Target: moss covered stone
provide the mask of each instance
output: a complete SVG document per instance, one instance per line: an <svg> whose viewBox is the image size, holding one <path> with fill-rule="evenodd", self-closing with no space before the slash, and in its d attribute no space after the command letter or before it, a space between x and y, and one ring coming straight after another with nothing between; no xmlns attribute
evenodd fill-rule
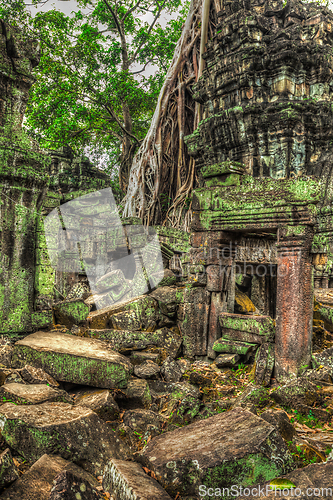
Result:
<svg viewBox="0 0 333 500"><path fill-rule="evenodd" d="M179 491L181 495L191 495L198 496L199 486L203 484L209 487L227 488L236 484L244 486L249 486L272 479L286 473L295 468L292 458L282 438L270 424L249 412L240 408L217 415L154 438L150 441L143 451L140 460L144 465L156 474L157 479L170 495L175 496Z"/></svg>
<svg viewBox="0 0 333 500"><path fill-rule="evenodd" d="M215 341L213 347L213 351L221 353L230 353L246 355L247 354L254 351L258 345L249 343L236 341L230 341L222 338Z"/></svg>
<svg viewBox="0 0 333 500"><path fill-rule="evenodd" d="M118 457L116 439L113 433L105 423L90 409L63 403L44 403L37 405L26 405L18 406L11 403L6 403L0 407L0 424L2 436L10 447L18 452L26 459L36 461L46 453L59 455L74 462L84 460L91 472L99 474L103 471L103 466L111 457Z"/></svg>
<svg viewBox="0 0 333 500"><path fill-rule="evenodd" d="M124 356L110 349L109 345L102 341L54 332L36 332L15 344L12 360L12 366L18 368L22 367L27 364L43 369L58 381L62 381L104 388L126 387L128 379L132 370L132 365Z"/></svg>
<svg viewBox="0 0 333 500"><path fill-rule="evenodd" d="M28 385L20 383L8 383L0 387L0 402L12 402L21 405L27 405L38 404L46 402L56 402L73 403L72 398L66 393L68 392L59 389L53 388L45 384L30 384Z"/></svg>

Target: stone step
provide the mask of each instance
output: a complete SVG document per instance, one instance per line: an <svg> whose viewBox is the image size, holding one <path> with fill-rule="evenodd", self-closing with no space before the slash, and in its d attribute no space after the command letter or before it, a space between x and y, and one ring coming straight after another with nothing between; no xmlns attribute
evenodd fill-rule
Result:
<svg viewBox="0 0 333 500"><path fill-rule="evenodd" d="M94 411L84 407L62 403L44 403L37 405L17 405L10 403L5 403L0 408L0 425L2 437L15 451L28 460L37 461L42 455L56 453L64 458L85 463L85 468L94 474L101 474L104 467L110 458L119 458L119 447L114 433L97 415Z"/></svg>
<svg viewBox="0 0 333 500"><path fill-rule="evenodd" d="M103 481L103 487L105 491L110 492L118 500L138 499L147 500L172 500L168 493L164 490L156 480L146 474L138 463L119 460L112 460L107 465L104 472Z"/></svg>
<svg viewBox="0 0 333 500"><path fill-rule="evenodd" d="M202 493L199 489L200 485L217 488L226 488L240 484L249 486L275 478L287 473L296 467L284 441L272 425L250 412L241 408L237 408L155 437L146 445L140 456L141 463L154 473L159 482L171 496L175 497L179 491L180 496L202 497Z"/></svg>
<svg viewBox="0 0 333 500"><path fill-rule="evenodd" d="M36 332L15 343L12 359L12 367L19 368L28 364L44 370L58 381L104 388L125 388L133 367L127 358L111 349L107 343L98 340L55 332Z"/></svg>

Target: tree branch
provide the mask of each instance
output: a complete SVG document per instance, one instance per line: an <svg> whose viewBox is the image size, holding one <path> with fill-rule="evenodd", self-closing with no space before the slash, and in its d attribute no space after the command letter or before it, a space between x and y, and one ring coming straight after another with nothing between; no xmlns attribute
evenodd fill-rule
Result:
<svg viewBox="0 0 333 500"><path fill-rule="evenodd" d="M123 23L127 17L133 12L135 11L140 4L142 0L138 0L136 4L126 12L122 20L123 20Z"/></svg>
<svg viewBox="0 0 333 500"><path fill-rule="evenodd" d="M149 59L145 64L144 67L140 70L135 72L131 72L132 75L138 74L142 72L146 69L147 65L154 61L154 58Z"/></svg>
<svg viewBox="0 0 333 500"><path fill-rule="evenodd" d="M165 1L159 6L158 11L147 32L147 40L153 28L160 16L163 9L165 5L167 0L163 0ZM129 65L131 65L135 60L139 52L142 48L147 42L147 41L148 40L144 41L138 46L136 50L132 56L129 61Z"/></svg>
<svg viewBox="0 0 333 500"><path fill-rule="evenodd" d="M139 144L142 142L135 136L126 130L124 126L121 123L119 119L116 114L112 108L106 105L105 104L105 108L113 119L117 122L118 126L121 128L124 133L135 141Z"/></svg>
<svg viewBox="0 0 333 500"><path fill-rule="evenodd" d="M120 25L119 20L116 14L110 5L107 0L103 0L104 3L108 9L110 11L116 25L118 31L121 37L122 35L123 37L123 33Z"/></svg>

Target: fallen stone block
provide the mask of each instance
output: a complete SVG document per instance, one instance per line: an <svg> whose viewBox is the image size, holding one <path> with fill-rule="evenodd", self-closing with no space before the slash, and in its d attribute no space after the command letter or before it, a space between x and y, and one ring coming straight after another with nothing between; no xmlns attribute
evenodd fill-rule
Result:
<svg viewBox="0 0 333 500"><path fill-rule="evenodd" d="M158 376L160 372L160 368L157 364L152 361L148 360L145 361L145 362L140 365L135 366L134 369L134 373L137 377L145 379L156 379Z"/></svg>
<svg viewBox="0 0 333 500"><path fill-rule="evenodd" d="M53 486L48 500L104 500L105 496L100 493L97 489L92 486L88 480L80 475L73 473L72 471L64 470L53 480Z"/></svg>
<svg viewBox="0 0 333 500"><path fill-rule="evenodd" d="M0 368L0 386L1 386L8 383L18 383L25 384L25 382L21 376L20 371L21 370L17 370L9 368Z"/></svg>
<svg viewBox="0 0 333 500"><path fill-rule="evenodd" d="M166 382L179 382L185 372L185 371L181 365L178 361L174 360L170 357L168 357L164 362L161 367L161 374L163 378Z"/></svg>
<svg viewBox="0 0 333 500"><path fill-rule="evenodd" d="M38 460L44 453L57 454L66 459L83 464L90 472L100 474L107 460L113 457L118 458L118 449L116 439L112 431L92 410L79 406L75 406L64 403L44 403L37 405L24 405L18 406L11 403L5 403L0 408L0 425L2 436L8 444L22 456L28 460Z"/></svg>
<svg viewBox="0 0 333 500"><path fill-rule="evenodd" d="M110 329L104 330L88 330L85 334L87 336L108 342L111 348L121 352L127 352L130 350L137 350L144 349L155 346L166 350L167 353L174 358L178 355L182 342L182 338L177 327L172 328L163 328L153 331L155 332L119 330Z"/></svg>
<svg viewBox="0 0 333 500"><path fill-rule="evenodd" d="M240 359L240 356L237 354L221 354L215 359L215 363L218 368L228 367L232 367L236 366Z"/></svg>
<svg viewBox="0 0 333 500"><path fill-rule="evenodd" d="M259 348L256 354L255 363L255 373L254 377L255 383L259 385L268 386L270 383L274 367L275 359L275 344L263 343Z"/></svg>
<svg viewBox="0 0 333 500"><path fill-rule="evenodd" d="M323 409L323 408L312 407L304 404L297 404L293 406L298 412L306 416L310 415L316 418L322 422L330 422L332 418L332 408Z"/></svg>
<svg viewBox="0 0 333 500"><path fill-rule="evenodd" d="M15 343L12 361L13 367L18 368L27 364L43 369L58 381L70 382L78 384L104 388L126 387L128 379L132 370L132 366L128 359L118 353L111 350L105 342L88 338L78 337L56 332L36 332Z"/></svg>
<svg viewBox="0 0 333 500"><path fill-rule="evenodd" d="M25 382L29 384L47 384L52 387L58 388L60 384L52 377L42 369L27 365L20 369L20 374Z"/></svg>
<svg viewBox="0 0 333 500"><path fill-rule="evenodd" d="M85 322L90 311L90 307L86 305L83 299L72 299L72 300L60 302L52 306L53 311L56 323L57 324L65 325L66 327L70 328L74 325L79 325Z"/></svg>
<svg viewBox="0 0 333 500"><path fill-rule="evenodd" d="M222 333L222 338L229 340L263 344L261 343L271 342L274 340L275 332L275 327L274 320L268 316L245 316L240 314L222 313L219 317Z"/></svg>
<svg viewBox="0 0 333 500"><path fill-rule="evenodd" d="M280 404L294 408L298 405L302 405L313 406L317 402L321 403L322 399L322 395L318 391L316 385L309 380L304 378L299 378L288 383L282 386L271 392L271 396L273 400Z"/></svg>
<svg viewBox="0 0 333 500"><path fill-rule="evenodd" d="M105 421L109 421L116 420L119 415L119 407L109 390L105 389L96 389L87 387L71 393L74 398L74 404L85 407L89 408L95 412L101 419Z"/></svg>
<svg viewBox="0 0 333 500"><path fill-rule="evenodd" d="M121 286L128 287L123 273L121 269L117 269L110 272L106 274L97 280L95 284L94 288L98 293L103 292L109 289Z"/></svg>
<svg viewBox="0 0 333 500"><path fill-rule="evenodd" d="M163 425L167 424L166 419L159 414L149 410L141 409L135 409L129 410L124 412L123 420L124 424L135 432L141 434L145 440L150 436L154 437L162 432Z"/></svg>
<svg viewBox="0 0 333 500"><path fill-rule="evenodd" d="M6 367L10 368L11 366L11 359L13 350L13 346L9 344L5 344L5 345L0 346L0 364Z"/></svg>
<svg viewBox="0 0 333 500"><path fill-rule="evenodd" d="M0 402L12 402L21 405L32 405L47 402L54 402L73 403L72 398L68 395L66 391L49 387L48 385L36 384L27 385L18 383L9 383L11 384L6 384L0 387Z"/></svg>
<svg viewBox="0 0 333 500"><path fill-rule="evenodd" d="M287 443L291 441L293 437L296 433L294 426L290 423L289 418L286 412L278 409L272 410L267 410L261 413L260 417L268 422L275 427L283 438Z"/></svg>
<svg viewBox="0 0 333 500"><path fill-rule="evenodd" d="M135 378L129 380L126 390L124 392L124 397L119 396L119 402L123 408L128 409L140 408L144 408L148 409L150 406L152 401L149 386L146 380L142 379L133 379Z"/></svg>
<svg viewBox="0 0 333 500"><path fill-rule="evenodd" d="M147 444L140 456L141 463L154 472L158 481L171 496L176 496L178 491L181 495L191 495L198 496L200 485L206 485L213 488L229 488L233 485L251 486L280 476L295 468L292 457L283 440L274 427L262 419L247 411L240 408L217 415L154 438Z"/></svg>
<svg viewBox="0 0 333 500"><path fill-rule="evenodd" d="M231 341L221 338L216 341L213 345L213 350L216 352L225 353L229 353L242 355L246 355L251 353L255 351L258 346L256 344L252 344L244 342L235 341Z"/></svg>
<svg viewBox="0 0 333 500"><path fill-rule="evenodd" d="M233 408L246 406L252 404L258 407L262 408L267 405L270 401L268 390L263 387L257 386L253 384L249 384L241 394L237 397L233 403Z"/></svg>
<svg viewBox="0 0 333 500"><path fill-rule="evenodd" d="M160 309L163 314L171 318L175 317L179 303L183 300L183 289L178 287L160 286L159 288L150 293L150 296L157 300Z"/></svg>
<svg viewBox="0 0 333 500"><path fill-rule="evenodd" d="M170 500L172 499L156 480L146 474L140 465L134 462L128 462L121 460L112 460L105 467L103 478L103 487L105 491L111 492L115 500L127 500L131 499L136 500L142 499L147 500Z"/></svg>
<svg viewBox="0 0 333 500"><path fill-rule="evenodd" d="M176 283L177 279L176 275L169 269L164 269L163 275L161 272L159 272L153 273L150 277L152 287L166 287L174 285Z"/></svg>
<svg viewBox="0 0 333 500"><path fill-rule="evenodd" d="M167 317L164 316L159 309L158 302L150 296L145 295L134 300L118 305L110 306L100 310L91 312L87 318L90 329L106 329L110 328L120 330L128 330L132 331L141 330L152 331L162 327L171 324Z"/></svg>
<svg viewBox="0 0 333 500"><path fill-rule="evenodd" d="M157 364L159 364L160 360L160 356L161 357L159 352L139 351L134 351L131 353L130 360L133 366L138 365L139 365L143 363L148 360L152 361Z"/></svg>
<svg viewBox="0 0 333 500"><path fill-rule="evenodd" d="M183 339L183 352L185 356L192 358L198 355L207 355L207 334L209 322L210 298L210 294L206 289L198 287L194 288L190 288L183 291L183 295L182 302L178 305L177 323Z"/></svg>
<svg viewBox="0 0 333 500"><path fill-rule="evenodd" d="M76 465L66 460L59 456L44 454L40 459L33 464L33 466L0 495L1 500L50 500L50 493L53 486L53 482L60 473L65 470L73 474L77 478L81 478L82 481L87 481L93 487L98 487L99 483L93 476ZM86 500L84 496L81 500Z"/></svg>
<svg viewBox="0 0 333 500"><path fill-rule="evenodd" d="M0 454L0 490L8 486L12 483L19 478L19 473L15 465L9 447Z"/></svg>

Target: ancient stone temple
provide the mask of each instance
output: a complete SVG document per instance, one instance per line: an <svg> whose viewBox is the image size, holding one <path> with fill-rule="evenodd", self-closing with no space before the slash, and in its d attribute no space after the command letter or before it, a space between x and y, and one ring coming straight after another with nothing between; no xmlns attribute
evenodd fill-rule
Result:
<svg viewBox="0 0 333 500"><path fill-rule="evenodd" d="M275 372L278 380L299 375L310 365L313 309L313 286L326 289L332 281L332 214L333 74L332 48L333 44L333 15L326 8L297 1L223 0L217 30L204 55L206 66L202 76L196 85L194 97L201 105L203 119L194 133L186 138L190 153L195 159L203 185L195 190L193 200L194 216L192 226L191 273L197 283L206 281L207 302L210 302L207 344L207 355L214 357L213 345L221 334L225 341L247 341L264 329L266 338L258 343L273 347L271 332L275 325ZM234 311L235 295L243 296L244 308ZM246 308L246 298L252 301L252 306Z"/></svg>
<svg viewBox="0 0 333 500"><path fill-rule="evenodd" d="M42 152L37 144L28 137L22 128L22 122L29 95L29 90L33 82L32 70L39 62L38 42L25 39L20 32L0 20L1 64L0 87L1 100L0 119L0 187L1 193L0 218L0 246L1 250L0 267L0 333L9 334L27 333L39 328L52 324L51 304L57 297L55 288L65 295L71 285L80 280L80 276L65 272L56 274L50 263L46 246L43 223L44 217L54 208L72 199L92 191L110 186L109 176L92 165L86 157L76 158L68 147L50 153Z"/></svg>

